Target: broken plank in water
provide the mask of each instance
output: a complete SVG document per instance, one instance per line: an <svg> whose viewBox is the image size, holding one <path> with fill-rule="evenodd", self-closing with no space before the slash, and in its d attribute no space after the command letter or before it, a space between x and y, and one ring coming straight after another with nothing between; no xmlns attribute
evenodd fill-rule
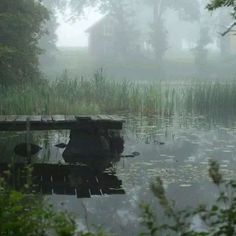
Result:
<svg viewBox="0 0 236 236"><path fill-rule="evenodd" d="M39 115L32 115L34 116L29 116L30 122L32 123L37 122L41 122L42 117Z"/></svg>
<svg viewBox="0 0 236 236"><path fill-rule="evenodd" d="M74 115L65 115L65 120L68 122L72 122L76 121L76 119Z"/></svg>
<svg viewBox="0 0 236 236"><path fill-rule="evenodd" d="M29 122L29 116L21 115L19 115L16 119L15 121L18 122L25 122L23 123L27 122L27 119Z"/></svg>

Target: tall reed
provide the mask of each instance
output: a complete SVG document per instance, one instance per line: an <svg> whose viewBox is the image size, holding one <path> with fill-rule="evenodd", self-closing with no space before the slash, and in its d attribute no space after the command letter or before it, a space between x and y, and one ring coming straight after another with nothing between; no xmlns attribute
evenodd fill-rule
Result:
<svg viewBox="0 0 236 236"><path fill-rule="evenodd" d="M130 113L139 114L141 113L146 115L164 113L172 113L174 108L172 95L174 94L174 89L160 83L156 83L151 85L143 85L127 81L118 82L109 80L104 77L102 71L97 71L92 79L86 79L82 78L78 80L69 79L66 72L54 82L50 82L42 81L39 83L24 84L13 87L0 87L0 114L4 115L13 114L93 114L102 113L106 114L121 113Z"/></svg>

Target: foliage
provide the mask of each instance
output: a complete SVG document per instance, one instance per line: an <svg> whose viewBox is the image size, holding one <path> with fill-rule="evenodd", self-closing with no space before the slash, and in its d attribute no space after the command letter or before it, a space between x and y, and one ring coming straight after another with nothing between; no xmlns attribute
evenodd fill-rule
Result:
<svg viewBox="0 0 236 236"><path fill-rule="evenodd" d="M43 196L36 194L33 190L35 186L32 183L32 174L33 168L31 165L27 165L20 171L16 173L14 171L13 165L9 165L9 170L4 171L0 175L0 236L7 236L15 235L20 236L47 236L51 235L60 236L103 236L108 235L99 227L95 228L94 232L90 231L79 231L73 216L65 211L55 211L52 205L49 205L47 201L43 199ZM15 184L22 176L25 181L22 187L22 181L20 185Z"/></svg>
<svg viewBox="0 0 236 236"><path fill-rule="evenodd" d="M194 1L183 0L179 1L171 0L146 0L145 2L150 5L152 6L153 12L153 23L151 27L152 31L150 36L151 38L151 42L155 52L156 57L158 60L159 64L161 63L164 56L168 48L167 37L167 32L165 28L164 23L163 16L167 9L172 9L178 12L181 19L191 21L199 19L200 12L199 11L199 5L198 1L194 0Z"/></svg>
<svg viewBox="0 0 236 236"><path fill-rule="evenodd" d="M39 46L43 51L39 58L40 64L42 66L48 66L52 65L55 60L54 56L57 51L56 43L57 39L56 30L58 26L56 15L56 8L57 10L55 3L51 0L44 0L42 2L49 12L50 19L43 25L45 33L39 40Z"/></svg>
<svg viewBox="0 0 236 236"><path fill-rule="evenodd" d="M0 225L0 235L5 236L15 235L20 236L42 236L50 234L48 233L53 233L59 236L69 236L74 235L75 229L75 223L71 216L65 213L55 213L51 206L47 205L47 203L42 200L42 198L33 194L28 194L10 189L6 184L2 177L0 179L0 216L1 220Z"/></svg>
<svg viewBox="0 0 236 236"><path fill-rule="evenodd" d="M208 10L212 11L222 7L232 7L233 9L232 15L235 19L236 17L236 2L233 0L211 0L211 1L207 6Z"/></svg>
<svg viewBox="0 0 236 236"><path fill-rule="evenodd" d="M172 235L172 233L183 236L211 236L223 235L232 236L236 234L236 181L227 181L223 179L219 169L219 164L210 160L209 175L215 185L217 186L219 193L215 203L210 206L200 205L195 209L190 209L180 210L176 208L174 203L167 198L162 180L158 177L155 182L151 186L152 191L157 198L164 211L164 213L167 218L167 223L161 224L157 224L155 215L153 213L149 205L142 205L143 212L142 217L142 222L148 230L148 233L140 235L151 235L153 236L165 233L160 235ZM200 217L202 226L203 229L198 229L198 231L193 230L192 227L193 217Z"/></svg>
<svg viewBox="0 0 236 236"><path fill-rule="evenodd" d="M47 9L38 1L34 0L0 0L0 33L1 31L0 40L0 84L7 84L18 81L19 82L25 80L31 80L38 77L39 73L38 68L38 56L41 52L38 46L38 41L42 34L44 34L42 27L49 17Z"/></svg>

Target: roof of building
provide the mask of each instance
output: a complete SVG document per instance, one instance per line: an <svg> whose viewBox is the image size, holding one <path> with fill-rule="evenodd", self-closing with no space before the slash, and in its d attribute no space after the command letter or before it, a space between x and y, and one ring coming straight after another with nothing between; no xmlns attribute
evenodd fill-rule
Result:
<svg viewBox="0 0 236 236"><path fill-rule="evenodd" d="M88 28L84 31L87 33L91 33L89 32L91 31L95 28L103 23L108 19L109 15L106 15L104 16L93 24Z"/></svg>

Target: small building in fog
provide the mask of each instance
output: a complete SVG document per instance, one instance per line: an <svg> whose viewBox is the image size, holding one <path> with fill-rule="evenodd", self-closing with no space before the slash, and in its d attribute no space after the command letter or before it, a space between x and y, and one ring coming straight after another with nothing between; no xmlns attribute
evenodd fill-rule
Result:
<svg viewBox="0 0 236 236"><path fill-rule="evenodd" d="M113 16L108 14L91 26L85 31L88 33L89 39L88 45L90 53L94 58L98 58L100 59L112 57L119 55L122 51L128 55L134 55L134 57L141 55L150 58L154 57L154 50L151 43L151 27L153 19L153 10L147 5L140 4L135 6L134 10L135 14L130 17L129 21L125 27L121 26ZM184 51L193 49L197 42L199 31L199 25L195 22L187 22L180 19L175 11L166 11L164 18L168 39L168 55L175 55Z"/></svg>
<svg viewBox="0 0 236 236"><path fill-rule="evenodd" d="M88 33L89 37L88 45L90 53L93 56L99 57L100 56L107 56L111 55L113 50L112 39L113 30L114 26L114 22L113 18L108 15L106 16L105 16L86 30L86 33Z"/></svg>

